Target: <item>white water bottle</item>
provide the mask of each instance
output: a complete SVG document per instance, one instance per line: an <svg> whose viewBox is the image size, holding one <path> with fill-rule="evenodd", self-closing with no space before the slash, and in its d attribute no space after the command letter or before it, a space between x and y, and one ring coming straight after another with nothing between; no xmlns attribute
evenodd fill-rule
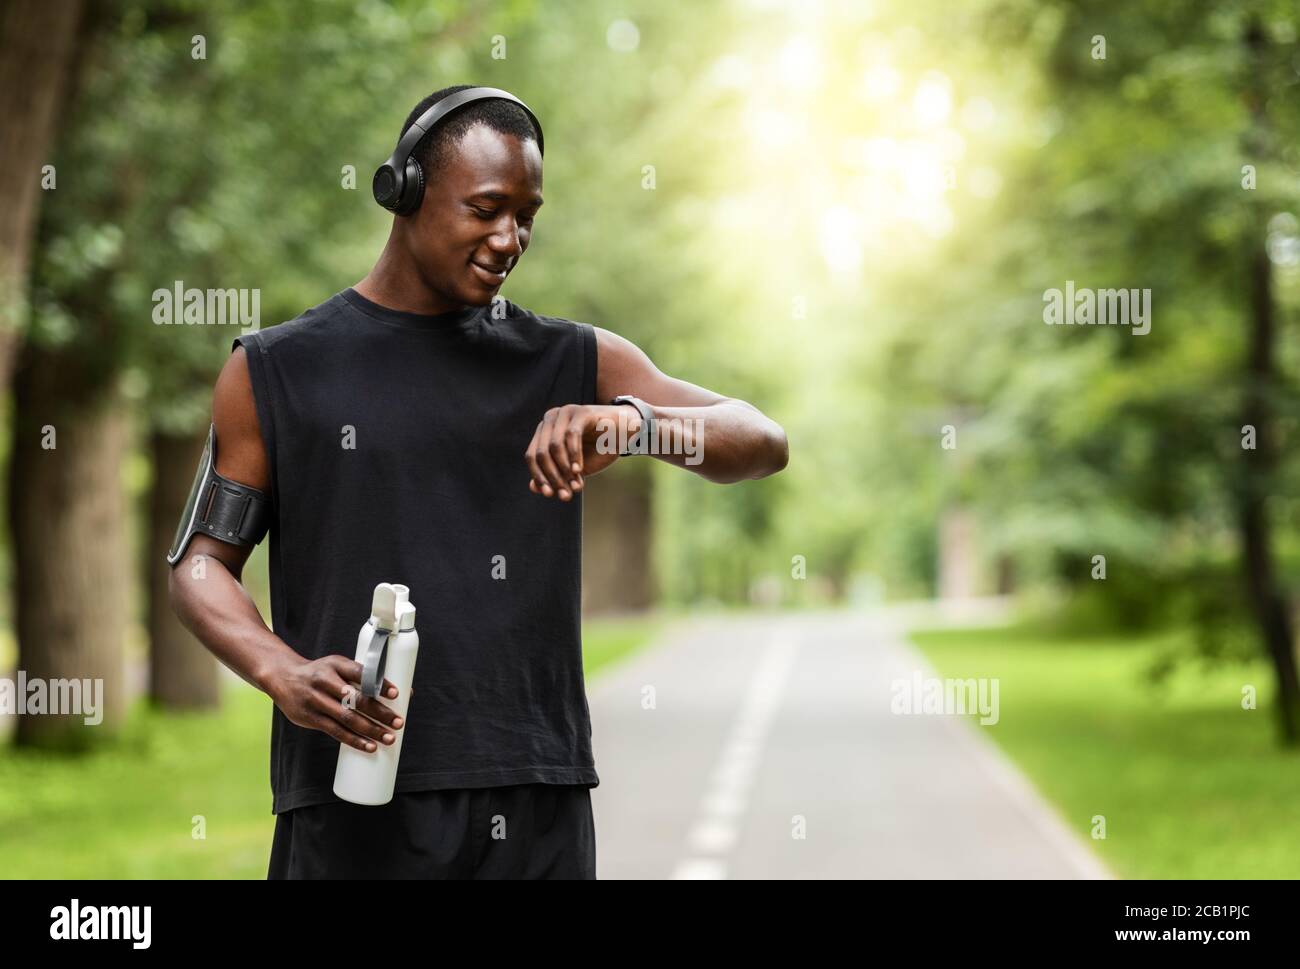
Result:
<svg viewBox="0 0 1300 969"><path fill-rule="evenodd" d="M408 708L419 641L414 627L415 607L409 601L409 589L406 585L381 583L374 590L371 616L362 627L358 639L355 660L363 666L362 693L379 698L402 718L402 727L389 729L396 738L391 746L375 739L377 749L372 752L341 743L333 790L338 797L357 804L383 805L392 799L403 738L406 732ZM395 700L382 695L385 678L399 690Z"/></svg>

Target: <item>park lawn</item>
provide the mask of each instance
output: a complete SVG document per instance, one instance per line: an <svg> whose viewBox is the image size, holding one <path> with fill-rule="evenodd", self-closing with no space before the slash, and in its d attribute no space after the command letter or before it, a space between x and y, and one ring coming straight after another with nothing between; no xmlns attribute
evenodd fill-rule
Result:
<svg viewBox="0 0 1300 969"><path fill-rule="evenodd" d="M223 679L223 706L214 713L161 713L137 702L118 738L86 756L70 756L9 749L0 752L0 878L265 878L274 823L269 780L269 741L272 704L266 696L239 681ZM641 648L656 634L661 622L650 616L584 621L584 669L589 681L603 668ZM201 815L205 838L192 836Z"/></svg>
<svg viewBox="0 0 1300 969"><path fill-rule="evenodd" d="M1193 659L1181 664L1163 689L1151 685L1142 675L1156 654L1171 647L1190 649L1188 633L1065 639L1016 628L918 632L911 636L942 678L999 677L1000 721L985 729L1119 878L1300 878L1300 751L1285 751L1278 746L1270 705L1274 690L1270 668L1263 660L1207 670ZM1258 710L1242 710L1242 687L1249 683L1258 689ZM1093 815L1105 815L1105 840L1091 839Z"/></svg>

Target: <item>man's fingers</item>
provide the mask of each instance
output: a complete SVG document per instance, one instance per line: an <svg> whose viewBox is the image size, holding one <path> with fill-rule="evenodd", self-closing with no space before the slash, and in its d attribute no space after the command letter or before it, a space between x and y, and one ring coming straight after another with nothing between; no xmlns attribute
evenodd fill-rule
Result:
<svg viewBox="0 0 1300 969"><path fill-rule="evenodd" d="M314 714L309 718L308 727L326 733L342 744L369 752L377 751L377 746L374 742L350 732L330 717L318 714Z"/></svg>
<svg viewBox="0 0 1300 969"><path fill-rule="evenodd" d="M391 728L375 721L347 707L345 703L322 694L315 694L312 703L313 708L319 713L343 725L352 733L370 740L391 744L396 740ZM386 741L385 737L393 738Z"/></svg>
<svg viewBox="0 0 1300 969"><path fill-rule="evenodd" d="M335 708L340 707L346 711L356 710L363 714L361 721L367 724L377 720L378 732L369 728L361 732L380 740L385 729L399 729L403 723L395 712L379 699L365 696L361 691L359 682L350 683L340 678L335 682L321 683L321 689L327 696L320 709L331 716L335 716ZM382 690L396 694L396 687L385 678ZM355 728L355 724L345 718L347 722Z"/></svg>
<svg viewBox="0 0 1300 969"><path fill-rule="evenodd" d="M583 437L587 420L584 412L575 412L564 428L565 457L561 469L573 492L579 491L582 487L581 464L583 453Z"/></svg>
<svg viewBox="0 0 1300 969"><path fill-rule="evenodd" d="M359 685L362 681L364 670L362 664L338 653L333 659L332 668L342 680Z"/></svg>
<svg viewBox="0 0 1300 969"><path fill-rule="evenodd" d="M568 487L565 483L551 456L551 437L553 433L555 417L548 412L548 419L544 419L534 450L537 457L537 462L543 473L546 483L557 494L564 499L568 492Z"/></svg>
<svg viewBox="0 0 1300 969"><path fill-rule="evenodd" d="M525 455L530 473L529 491L549 497L557 496L567 502L584 487L585 435L592 410L584 405L568 404L548 411L535 430Z"/></svg>
<svg viewBox="0 0 1300 969"><path fill-rule="evenodd" d="M344 707L340 706L334 717L355 734L366 737L386 745L392 745L397 739L392 727L377 722L362 714Z"/></svg>
<svg viewBox="0 0 1300 969"><path fill-rule="evenodd" d="M364 668L361 663L351 660L340 654L339 658L341 662L334 663L335 670L343 681L353 684L359 687L362 682L364 674ZM394 700L399 692L395 684L386 678L382 682L381 695Z"/></svg>
<svg viewBox="0 0 1300 969"><path fill-rule="evenodd" d="M541 469L537 459L537 453L538 439L544 427L544 422L540 422L525 453L525 458L532 476L531 481L535 483L534 491L549 497L545 484L545 476Z"/></svg>
<svg viewBox="0 0 1300 969"><path fill-rule="evenodd" d="M397 712L378 699L361 696L356 704L356 709L373 720L394 729L400 728L403 722Z"/></svg>
<svg viewBox="0 0 1300 969"><path fill-rule="evenodd" d="M574 475L572 469L573 457L570 449L572 442L570 428L581 429L581 421L580 412L576 406L571 405L561 408L551 429L548 449L558 480L561 500L570 500L574 491Z"/></svg>

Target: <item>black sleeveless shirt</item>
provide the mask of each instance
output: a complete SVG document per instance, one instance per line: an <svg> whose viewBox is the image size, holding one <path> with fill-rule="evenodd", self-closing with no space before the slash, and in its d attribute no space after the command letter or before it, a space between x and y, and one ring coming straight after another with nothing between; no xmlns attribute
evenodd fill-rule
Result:
<svg viewBox="0 0 1300 969"><path fill-rule="evenodd" d="M347 289L293 320L235 339L245 350L272 483L269 570L273 631L305 658L354 653L358 631L368 617L374 585L386 581L409 585L420 643L395 791L490 787L527 783L597 785L582 664L580 605L582 493L567 503L531 493L524 453L547 408L596 401L596 343L592 326L535 314L508 301L430 316L391 310ZM322 732L297 726L273 707L271 750L272 813L339 799L331 792L340 743Z"/></svg>

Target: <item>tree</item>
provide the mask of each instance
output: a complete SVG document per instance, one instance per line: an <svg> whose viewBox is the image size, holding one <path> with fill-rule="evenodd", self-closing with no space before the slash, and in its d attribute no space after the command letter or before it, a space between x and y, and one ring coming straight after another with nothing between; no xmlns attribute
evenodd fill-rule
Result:
<svg viewBox="0 0 1300 969"><path fill-rule="evenodd" d="M0 388L7 387L14 353L26 324L24 311L32 241L36 229L42 183L49 178L41 170L49 161L81 14L81 0L10 0L0 12L0 116L5 120L0 129Z"/></svg>

